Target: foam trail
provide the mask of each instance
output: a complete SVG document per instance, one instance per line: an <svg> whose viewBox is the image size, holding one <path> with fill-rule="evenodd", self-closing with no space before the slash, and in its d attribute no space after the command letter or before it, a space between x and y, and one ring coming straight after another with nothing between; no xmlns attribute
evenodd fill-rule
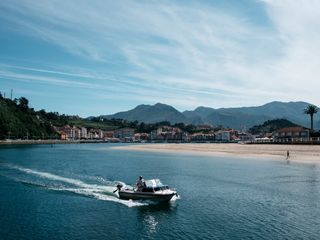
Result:
<svg viewBox="0 0 320 240"><path fill-rule="evenodd" d="M171 200L169 201L173 201L172 202L182 198L180 196L180 195L176 196L173 196Z"/></svg>
<svg viewBox="0 0 320 240"><path fill-rule="evenodd" d="M70 178L63 177L53 174L46 172L42 172L34 170L27 168L20 167L16 166L11 166L12 169L14 169L27 173L40 176L41 177L46 178L50 180L54 180L63 182L71 184L76 186L83 187L90 187L93 185L91 184L87 184L80 180L78 180Z"/></svg>
<svg viewBox="0 0 320 240"><path fill-rule="evenodd" d="M58 187L45 185L44 186L51 190L59 191L63 191L70 192L86 196L93 197L99 200L117 202L125 205L129 207L148 205L146 203L136 202L124 200L119 199L113 192L116 188L114 186L116 183L122 183L124 186L125 184L119 181L115 182L107 182L113 186L99 185L95 184L89 184L77 179L70 178L64 177L50 173L31 169L18 166L11 165L7 165L7 167L29 174L33 175L53 181L57 181L75 186L75 188L71 187L61 186ZM42 184L30 182L27 183L32 185L42 186ZM25 181L20 181L25 183Z"/></svg>
<svg viewBox="0 0 320 240"><path fill-rule="evenodd" d="M139 202L135 201L127 200L122 200L116 197L104 194L98 193L91 189L87 189L71 188L50 188L51 190L64 191L82 195L97 198L95 199L106 201L110 201L120 203L129 207L144 206L149 205L146 203Z"/></svg>

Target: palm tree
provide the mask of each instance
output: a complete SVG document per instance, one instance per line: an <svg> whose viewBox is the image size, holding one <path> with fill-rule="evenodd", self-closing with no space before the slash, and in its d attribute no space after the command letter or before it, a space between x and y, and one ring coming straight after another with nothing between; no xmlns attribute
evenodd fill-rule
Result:
<svg viewBox="0 0 320 240"><path fill-rule="evenodd" d="M313 131L313 119L314 113L315 115L318 111L318 107L317 107L314 105L309 105L305 110L304 108L304 113L310 115L311 123L311 131Z"/></svg>

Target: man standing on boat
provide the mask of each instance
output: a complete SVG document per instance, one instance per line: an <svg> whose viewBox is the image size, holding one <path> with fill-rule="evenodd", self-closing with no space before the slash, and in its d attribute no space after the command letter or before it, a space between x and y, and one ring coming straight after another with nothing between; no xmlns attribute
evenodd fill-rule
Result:
<svg viewBox="0 0 320 240"><path fill-rule="evenodd" d="M145 181L141 175L139 178L139 179L136 184L138 191L141 191L143 189Z"/></svg>

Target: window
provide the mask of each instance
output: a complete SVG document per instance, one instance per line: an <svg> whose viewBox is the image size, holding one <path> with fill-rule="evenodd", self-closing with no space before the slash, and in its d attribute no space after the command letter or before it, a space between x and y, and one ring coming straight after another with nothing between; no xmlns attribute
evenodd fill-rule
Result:
<svg viewBox="0 0 320 240"><path fill-rule="evenodd" d="M144 188L143 187L142 192L154 192L153 188Z"/></svg>

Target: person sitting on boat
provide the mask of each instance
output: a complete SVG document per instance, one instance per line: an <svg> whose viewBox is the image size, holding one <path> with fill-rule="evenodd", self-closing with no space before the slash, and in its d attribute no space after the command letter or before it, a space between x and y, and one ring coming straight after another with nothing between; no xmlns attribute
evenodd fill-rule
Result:
<svg viewBox="0 0 320 240"><path fill-rule="evenodd" d="M140 192L143 188L145 184L145 181L141 175L139 178L139 179L136 184L138 192L139 190Z"/></svg>

